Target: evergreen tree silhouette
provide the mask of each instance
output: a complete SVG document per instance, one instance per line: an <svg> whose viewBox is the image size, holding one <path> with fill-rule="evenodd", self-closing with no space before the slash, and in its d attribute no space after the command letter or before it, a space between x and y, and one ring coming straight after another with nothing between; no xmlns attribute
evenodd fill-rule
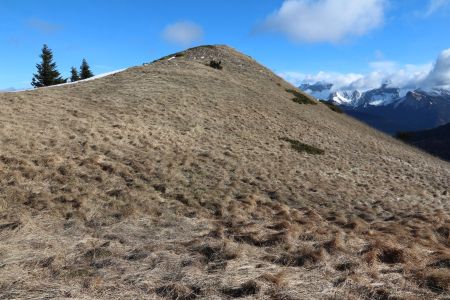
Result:
<svg viewBox="0 0 450 300"><path fill-rule="evenodd" d="M48 48L47 44L43 44L42 52L40 56L42 60L40 64L36 64L37 72L36 74L33 74L32 85L36 88L64 83L67 82L67 79L63 79L58 71L57 71L55 62L53 62L53 55L52 50Z"/></svg>
<svg viewBox="0 0 450 300"><path fill-rule="evenodd" d="M83 59L80 69L80 78L81 80L89 78L94 76L94 75L91 71L89 66L86 60L87 59Z"/></svg>
<svg viewBox="0 0 450 300"><path fill-rule="evenodd" d="M70 77L71 82L75 82L81 79L80 78L80 77L76 68L74 67L72 67L71 70L71 79Z"/></svg>

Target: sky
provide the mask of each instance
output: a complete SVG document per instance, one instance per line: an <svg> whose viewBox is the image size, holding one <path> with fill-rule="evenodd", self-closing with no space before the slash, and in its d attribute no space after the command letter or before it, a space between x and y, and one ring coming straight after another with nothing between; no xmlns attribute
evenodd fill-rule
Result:
<svg viewBox="0 0 450 300"><path fill-rule="evenodd" d="M183 0L148 1L96 0L58 1L52 0L0 0L0 90L28 88L35 68L43 44L47 44L53 51L58 68L64 77L69 77L70 66L79 67L83 58L87 59L94 73L98 74L141 64L189 47L205 44L227 44L251 56L294 84L317 81L326 81L334 83L336 87L366 89L377 86L386 81L403 86L450 86L450 0L228 0L224 1L198 0L187 1Z"/></svg>

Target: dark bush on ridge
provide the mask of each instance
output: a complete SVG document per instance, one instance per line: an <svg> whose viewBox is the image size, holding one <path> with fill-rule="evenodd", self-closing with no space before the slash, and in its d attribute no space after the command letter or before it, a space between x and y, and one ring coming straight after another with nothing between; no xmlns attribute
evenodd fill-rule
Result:
<svg viewBox="0 0 450 300"><path fill-rule="evenodd" d="M222 63L221 61L211 60L209 64L209 66L215 69L222 70L223 68L221 64Z"/></svg>

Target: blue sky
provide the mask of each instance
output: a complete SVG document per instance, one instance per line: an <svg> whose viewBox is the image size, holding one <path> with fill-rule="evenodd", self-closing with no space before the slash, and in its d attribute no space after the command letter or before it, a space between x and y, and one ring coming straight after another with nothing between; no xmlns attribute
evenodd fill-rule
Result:
<svg viewBox="0 0 450 300"><path fill-rule="evenodd" d="M79 67L82 58L86 58L96 74L141 64L187 47L203 44L227 44L251 56L291 81L318 80L342 81L342 85L349 84L353 80L368 81L375 72L379 75L372 85L387 79L414 81L409 73L424 77L431 72L438 56L449 48L450 0L232 0L222 1L200 0L133 1L103 0L51 1L0 0L0 89L29 87L42 45L46 42L52 50L60 72L68 78L71 65Z"/></svg>

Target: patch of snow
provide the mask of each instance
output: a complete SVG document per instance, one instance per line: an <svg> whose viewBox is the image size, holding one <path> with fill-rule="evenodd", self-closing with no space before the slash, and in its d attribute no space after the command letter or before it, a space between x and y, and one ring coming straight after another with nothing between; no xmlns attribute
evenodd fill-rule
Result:
<svg viewBox="0 0 450 300"><path fill-rule="evenodd" d="M9 88L11 89L0 90L0 93L14 93L30 90L33 88L24 89L21 89Z"/></svg>
<svg viewBox="0 0 450 300"><path fill-rule="evenodd" d="M81 80L75 82L67 83L65 84L74 84L82 82L89 81L97 79L111 75L121 72L126 70L128 68L123 68L125 69L121 69L96 75L87 79Z"/></svg>
<svg viewBox="0 0 450 300"><path fill-rule="evenodd" d="M71 85L80 83L94 80L121 72L127 69L128 68L124 68L124 69L117 70L100 74L86 79L73 82L69 82L50 86L42 87L39 89L46 88L50 88L68 85ZM29 89L14 90L0 91L1 94L3 92L8 93L15 93L25 91L33 90L35 88L27 88Z"/></svg>
<svg viewBox="0 0 450 300"><path fill-rule="evenodd" d="M370 105L374 106L378 106L387 105L383 100L375 100L377 101L373 101L369 103Z"/></svg>
<svg viewBox="0 0 450 300"><path fill-rule="evenodd" d="M78 84L80 83L94 80L111 75L121 72L127 69L128 68L124 68L124 69L117 70L100 74L89 78L73 82L69 82L61 84L44 87L41 88L50 88L67 85Z"/></svg>
<svg viewBox="0 0 450 300"><path fill-rule="evenodd" d="M398 94L392 93L382 93L384 94L380 94L374 95L368 103L369 105L378 106L384 106L388 105L392 103L396 100L398 100Z"/></svg>

